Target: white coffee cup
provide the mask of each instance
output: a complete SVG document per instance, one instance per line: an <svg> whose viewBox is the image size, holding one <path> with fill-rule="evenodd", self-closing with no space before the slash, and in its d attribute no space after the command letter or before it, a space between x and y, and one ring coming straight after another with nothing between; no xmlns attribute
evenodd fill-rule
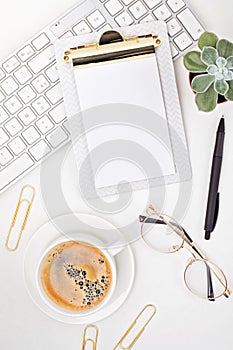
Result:
<svg viewBox="0 0 233 350"><path fill-rule="evenodd" d="M36 273L37 277L37 287L40 295L43 300L49 307L58 312L64 315L71 316L77 316L81 317L83 316L87 316L98 311L104 307L108 302L111 298L114 292L116 285L117 277L117 273L115 261L114 256L120 252L124 248L119 241L109 247L107 246L97 238L86 234L84 235L76 233L78 234L73 234L68 237L63 236L56 240L51 244L48 247L41 258L38 264ZM52 249L62 243L68 242L70 241L75 241L89 244L95 247L99 250L105 255L108 260L111 267L112 277L110 289L103 300L96 306L91 309L84 311L70 311L66 309L61 307L53 302L46 293L42 285L40 275L42 263L44 259Z"/></svg>

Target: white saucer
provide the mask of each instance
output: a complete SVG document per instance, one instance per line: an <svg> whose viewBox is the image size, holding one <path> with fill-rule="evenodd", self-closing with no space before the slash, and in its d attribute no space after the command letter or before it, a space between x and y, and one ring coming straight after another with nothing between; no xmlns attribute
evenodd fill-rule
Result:
<svg viewBox="0 0 233 350"><path fill-rule="evenodd" d="M124 239L120 231L109 222L99 217L86 214L71 214L59 217L47 223L38 230L33 236L29 243L25 253L24 266L24 277L26 287L32 299L39 308L49 316L59 321L74 324L84 324L96 322L107 317L113 313L123 304L130 292L134 281L135 269L134 257L130 246L124 243ZM100 309L88 315L82 315L75 313L68 313L60 311L55 307L51 307L42 296L38 288L37 271L41 259L48 247L58 240L63 237L74 239L75 234L79 234L92 236L102 242L104 247L110 246L114 249L119 250L120 244L123 249L118 252L114 257L117 271L117 276L116 285L113 294L107 303Z"/></svg>

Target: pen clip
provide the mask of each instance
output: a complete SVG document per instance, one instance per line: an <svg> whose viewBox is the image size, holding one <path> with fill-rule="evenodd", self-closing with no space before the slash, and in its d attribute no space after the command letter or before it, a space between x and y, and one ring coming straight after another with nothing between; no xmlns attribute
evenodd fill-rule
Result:
<svg viewBox="0 0 233 350"><path fill-rule="evenodd" d="M216 197L215 210L214 219L212 232L214 230L217 222L219 210L219 209L220 193L218 192Z"/></svg>

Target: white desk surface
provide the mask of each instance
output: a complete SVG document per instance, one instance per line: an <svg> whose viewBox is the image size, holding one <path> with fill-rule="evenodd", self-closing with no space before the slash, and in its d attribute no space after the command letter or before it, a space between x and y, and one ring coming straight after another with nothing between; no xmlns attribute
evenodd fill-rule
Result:
<svg viewBox="0 0 233 350"><path fill-rule="evenodd" d="M228 301L224 298L214 303L202 301L188 293L183 285L182 274L188 255L184 252L170 256L163 256L152 252L138 240L132 247L136 257L136 279L131 295L118 311L107 319L98 323L100 334L98 349L105 350L111 349L140 309L147 303L155 303L158 308L158 314L134 348L147 350L156 348L166 350L175 349L186 350L207 349L216 350L233 348L233 296ZM232 156L233 142L233 103L225 103L209 114L203 114L198 112L193 102L194 97L189 86L187 72L183 67L181 58L175 64L177 79L193 172L192 195L187 209L183 216L182 222L193 238L212 260L219 263L228 276L230 284L233 288L233 266L232 251L233 241L231 204L233 196L232 174L233 170L233 160ZM37 229L48 220L41 201L39 179L39 168L0 196L0 259L1 263L0 276L1 283L0 294L0 348L12 350L37 350L64 349L75 350L81 348L82 326L62 324L46 316L34 305L24 286L22 268L24 253L29 240ZM0 58L3 58L74 4L76 0L56 1L13 0L1 2L0 21ZM226 139L220 189L221 193L219 219L211 240L207 243L203 238L203 225L212 153L216 127L221 113L226 115ZM4 246L6 235L20 188L25 182L33 184L37 187L37 195L29 224L16 254L7 252ZM233 5L232 0L189 0L192 6L208 29L214 31L221 37L227 37L233 41L232 11ZM147 202L147 193L142 191L134 196L128 208L120 214L107 217L114 223L135 219ZM84 204L75 187L75 177L69 176L65 189L70 206L76 211L92 213L94 212ZM166 209L169 213L177 198L177 187L167 189ZM64 176L72 173L73 165L70 161Z"/></svg>

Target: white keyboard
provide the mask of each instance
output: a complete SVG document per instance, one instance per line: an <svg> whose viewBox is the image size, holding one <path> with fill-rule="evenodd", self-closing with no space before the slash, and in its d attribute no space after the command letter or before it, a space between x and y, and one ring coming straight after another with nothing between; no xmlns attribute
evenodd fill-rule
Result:
<svg viewBox="0 0 233 350"><path fill-rule="evenodd" d="M70 140L62 96L62 92L60 87L52 43L59 37L83 34L102 29L108 30L117 26L125 26L146 21L159 19L167 22L173 60L185 53L198 39L204 29L184 0L102 0L98 1L86 0L80 0L77 5L45 29L0 63L0 193L39 164L46 157L54 152Z"/></svg>

